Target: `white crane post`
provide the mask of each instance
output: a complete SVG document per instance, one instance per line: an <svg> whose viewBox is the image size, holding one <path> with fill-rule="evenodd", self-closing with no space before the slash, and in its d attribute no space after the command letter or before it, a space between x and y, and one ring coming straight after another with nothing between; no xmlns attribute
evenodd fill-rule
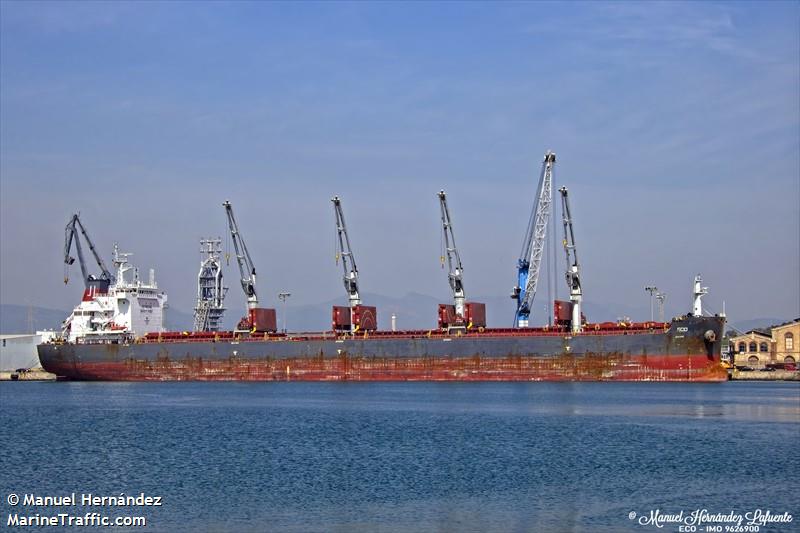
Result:
<svg viewBox="0 0 800 533"><path fill-rule="evenodd" d="M258 300L256 290L256 271L245 243L239 231L234 215L232 206L230 202L226 200L223 204L225 208L238 265L240 272L241 284L247 300L247 304L249 311L258 307Z"/></svg>
<svg viewBox="0 0 800 533"><path fill-rule="evenodd" d="M463 269L459 253L456 246L454 234L445 192L441 189L438 195L440 202L441 216L442 222L444 242L448 265L448 278L453 294L455 311L456 315L462 319L465 317L465 293L463 285Z"/></svg>
<svg viewBox="0 0 800 533"><path fill-rule="evenodd" d="M341 204L341 200L338 196L334 196L331 200L334 206L336 221L337 236L338 238L337 243L338 247L337 254L337 259L341 257L344 272L343 279L344 285L348 294L349 304L351 309L361 304L358 285L358 272L354 256L351 247ZM348 261L351 263L348 269Z"/></svg>
<svg viewBox="0 0 800 533"><path fill-rule="evenodd" d="M574 233L568 197L568 192L567 188L562 186L559 190L562 200L562 217L564 229L564 235L563 244L565 251L567 263L566 279L572 304L571 328L573 333L579 333L582 329L582 287L580 277L580 269L574 237Z"/></svg>

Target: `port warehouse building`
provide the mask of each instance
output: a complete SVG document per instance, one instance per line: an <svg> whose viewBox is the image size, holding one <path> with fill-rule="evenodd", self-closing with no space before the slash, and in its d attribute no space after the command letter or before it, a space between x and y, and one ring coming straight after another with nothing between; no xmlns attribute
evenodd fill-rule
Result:
<svg viewBox="0 0 800 533"><path fill-rule="evenodd" d="M734 354L734 366L747 366L757 368L772 364L797 364L800 360L800 318L792 321L772 327L767 330L751 330L741 335L729 337L730 352Z"/></svg>
<svg viewBox="0 0 800 533"><path fill-rule="evenodd" d="M41 368L36 348L37 344L41 343L52 337L53 332L38 332L35 334L6 334L0 335L0 372L12 372L18 369L36 369Z"/></svg>

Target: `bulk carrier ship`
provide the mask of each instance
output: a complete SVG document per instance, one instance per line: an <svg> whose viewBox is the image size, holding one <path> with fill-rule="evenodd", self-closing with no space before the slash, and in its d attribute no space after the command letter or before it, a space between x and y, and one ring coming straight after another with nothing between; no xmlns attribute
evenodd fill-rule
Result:
<svg viewBox="0 0 800 533"><path fill-rule="evenodd" d="M536 198L517 267L519 281L512 294L516 304L514 328L490 328L486 326L484 304L466 301L462 267L444 190L439 193L444 249L453 302L439 305L437 329L406 331L379 331L376 308L361 303L356 265L339 197L333 197L337 234L337 262L341 260L349 306L334 306L330 331L305 333L278 331L275 310L258 306L256 271L228 201L224 205L248 311L234 331L220 331L225 291L222 280L220 239L201 241L207 257L201 262L193 332L167 332L163 324L167 296L158 289L152 269L147 284L140 281L137 269L128 266L127 256L114 247L115 276L108 271L76 214L67 226L65 263L72 264L71 245L75 241L86 289L82 300L66 321L61 336L37 347L43 368L62 379L124 381L395 381L414 380L447 381L725 381L728 375L719 363L725 317L703 315L701 298L707 291L699 275L694 279L692 312L669 321L588 323L581 310L582 288L567 190L560 188L569 301L555 301L548 326L529 327L552 205L554 154L548 151L544 158ZM101 271L99 276L88 275L77 230L87 242Z"/></svg>

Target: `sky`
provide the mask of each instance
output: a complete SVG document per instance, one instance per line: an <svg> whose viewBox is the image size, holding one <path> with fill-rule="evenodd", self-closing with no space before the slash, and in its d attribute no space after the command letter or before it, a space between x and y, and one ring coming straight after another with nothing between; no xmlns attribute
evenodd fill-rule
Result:
<svg viewBox="0 0 800 533"><path fill-rule="evenodd" d="M294 304L313 304L344 296L340 269L335 263L333 195L341 196L364 291L395 297L414 292L448 300L450 287L440 265L441 234L437 190L447 190L468 300L507 295L516 281L516 264L534 198L543 154L550 148L557 153L555 185L569 187L585 300L611 305L648 307L647 284L666 292L669 312L689 311L692 276L701 273L710 291L706 306L717 313L724 302L730 319L800 316L800 6L797 2L381 3L353 2L0 2L0 303L70 309L83 292L76 264L64 286L63 227L77 211L108 262L115 241L145 273L151 267L174 308L189 311L193 306L201 236L226 236L223 201L230 200L259 274L261 304L277 307L277 292L289 291ZM229 308L245 307L235 265L226 266ZM564 296L563 259L558 251L557 281Z"/></svg>

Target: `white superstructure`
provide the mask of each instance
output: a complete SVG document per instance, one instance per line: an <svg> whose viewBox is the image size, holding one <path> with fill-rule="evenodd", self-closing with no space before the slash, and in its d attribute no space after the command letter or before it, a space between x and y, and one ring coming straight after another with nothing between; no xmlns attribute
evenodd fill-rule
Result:
<svg viewBox="0 0 800 533"><path fill-rule="evenodd" d="M129 265L128 258L132 254L120 253L115 243L113 261L116 271L115 279L106 293L85 294L81 302L64 322L63 335L64 339L70 342L87 342L109 340L122 337L138 336L165 331L164 324L164 313L168 296L158 290L154 270L150 269L148 282L140 280L138 268Z"/></svg>

